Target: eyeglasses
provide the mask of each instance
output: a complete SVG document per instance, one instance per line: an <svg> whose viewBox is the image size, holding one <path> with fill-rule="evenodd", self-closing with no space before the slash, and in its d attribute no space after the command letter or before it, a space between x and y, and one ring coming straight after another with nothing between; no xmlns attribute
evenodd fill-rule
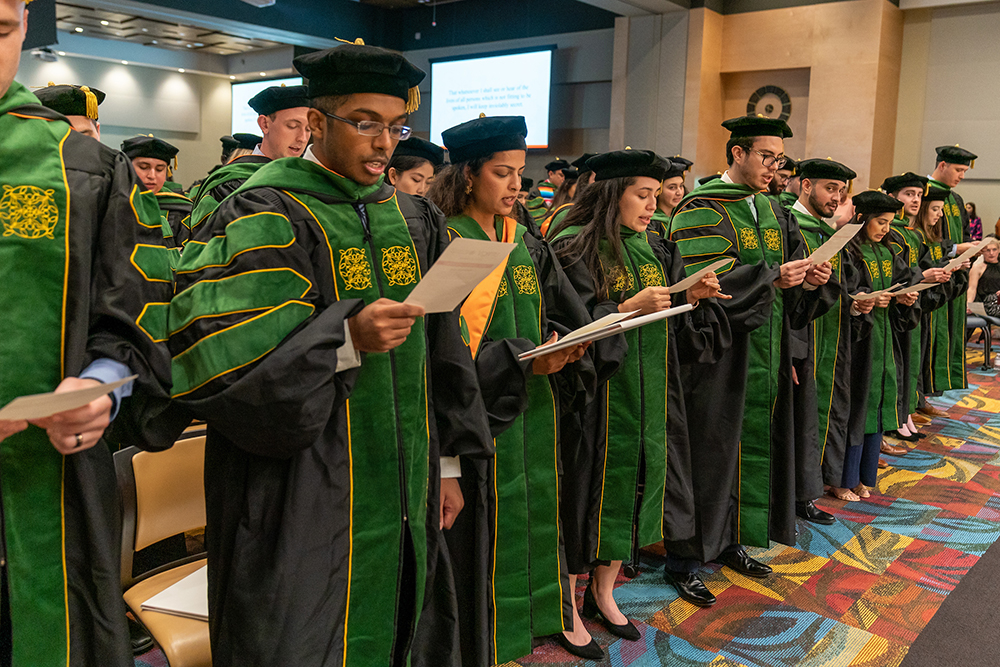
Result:
<svg viewBox="0 0 1000 667"><path fill-rule="evenodd" d="M391 138L400 141L404 141L410 138L412 131L410 127L402 125L393 125L389 126L380 122L368 120L357 122L320 110L325 116L354 126L357 130L358 134L364 136L380 136L384 130L388 129Z"/></svg>
<svg viewBox="0 0 1000 667"><path fill-rule="evenodd" d="M786 164L787 160L786 156L776 156L764 153L753 148L752 152L756 153L762 157L762 165L765 167L770 167L775 164L779 170Z"/></svg>

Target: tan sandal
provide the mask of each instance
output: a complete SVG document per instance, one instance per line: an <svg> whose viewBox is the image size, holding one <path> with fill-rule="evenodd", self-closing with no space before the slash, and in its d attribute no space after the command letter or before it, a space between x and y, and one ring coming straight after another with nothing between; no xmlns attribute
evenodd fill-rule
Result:
<svg viewBox="0 0 1000 667"><path fill-rule="evenodd" d="M830 494L839 500L851 502L852 501L859 501L861 498L851 490L845 488L831 487L827 490Z"/></svg>
<svg viewBox="0 0 1000 667"><path fill-rule="evenodd" d="M867 486L862 483L853 489L853 492L858 495L860 499L869 498L871 494L870 495L870 490Z"/></svg>

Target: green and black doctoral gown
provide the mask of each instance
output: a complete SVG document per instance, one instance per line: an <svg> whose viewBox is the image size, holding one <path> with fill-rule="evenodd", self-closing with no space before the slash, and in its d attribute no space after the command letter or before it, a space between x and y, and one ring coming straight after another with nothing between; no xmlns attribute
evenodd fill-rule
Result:
<svg viewBox="0 0 1000 667"><path fill-rule="evenodd" d="M912 307L903 306L893 299L887 308L876 307L872 310L873 320L871 335L871 384L868 397L864 434L869 434L898 429L908 416L900 413L898 395L897 351L894 342L894 330L900 334L911 332L919 321L920 311L916 305ZM860 270L867 270L873 291L880 291L902 283L911 285L914 273L909 268L907 258L895 252L889 243L874 243L865 238L860 244L860 257L853 258Z"/></svg>
<svg viewBox="0 0 1000 667"><path fill-rule="evenodd" d="M670 216L659 208L654 211L649 227L648 225L647 231L654 233L662 238L666 238L668 234L668 231Z"/></svg>
<svg viewBox="0 0 1000 667"><path fill-rule="evenodd" d="M938 298L924 310L925 315L921 325L922 331L923 363L922 367L924 391L928 393L948 390L957 387L953 386L955 364L954 355L959 354L964 369L964 332L959 351L954 348L952 323L957 320L952 317L953 305L957 300L962 302L962 320L964 328L964 314L970 270L960 270L953 273L951 279L939 289ZM936 242L920 231L921 238L928 249L931 266L941 267L947 264L948 258L955 250L956 244L946 238Z"/></svg>
<svg viewBox="0 0 1000 667"><path fill-rule="evenodd" d="M139 376L132 395L166 395L171 381L166 347L156 342L165 338L164 306L170 297L170 271L158 213L153 202L139 197L140 186L128 158L73 130L64 117L45 107L22 85L16 82L0 99L0 305L0 405L22 395L53 391L63 378L79 375L94 360L104 358L122 363ZM44 430L31 426L0 443L3 546L7 586L0 628L11 641L13 667L124 667L132 665L120 580L120 519L115 472L110 450L104 443L65 457L53 448Z"/></svg>
<svg viewBox="0 0 1000 667"><path fill-rule="evenodd" d="M272 160L264 155L244 155L210 173L199 187L197 193L192 193L191 198L193 207L188 222L190 239L201 240L202 232L206 228L203 224L225 198L234 192L262 166Z"/></svg>
<svg viewBox="0 0 1000 667"><path fill-rule="evenodd" d="M954 296L947 304L933 314L932 318L940 321L946 317L948 330L947 347L943 336L932 333L933 342L931 364L935 391L942 391L967 388L965 361L966 321L966 308L967 294L963 291ZM936 187L949 191L949 195L944 201L943 216L940 222L942 238L956 245L971 241L968 222L968 215L962 198L948 186L934 179L930 179L930 183ZM935 330L944 330L935 322Z"/></svg>
<svg viewBox="0 0 1000 667"><path fill-rule="evenodd" d="M719 270L722 292L734 297L721 303L732 331L733 343L714 365L682 360L682 380L689 414L699 417L689 420L695 497L699 513L695 538L674 546L675 557L709 562L734 543L765 547L771 539L791 545L795 540L795 462L791 415L790 328L801 328L827 311L836 298L840 287L833 283L808 291L801 286L785 290L774 287L782 263L804 257L804 245L795 221L771 199L746 187L716 179L698 187L680 203L671 220L670 235L684 259L689 276L723 257L732 261ZM751 214L749 198L755 207L757 219Z"/></svg>
<svg viewBox="0 0 1000 667"><path fill-rule="evenodd" d="M520 224L526 228L528 234L532 235L537 239L543 239L544 237L541 233L538 224L524 204L518 201L513 206L512 215Z"/></svg>
<svg viewBox="0 0 1000 667"><path fill-rule="evenodd" d="M570 573L581 574L614 560L637 561L638 549L665 539L688 539L694 534L694 502L690 474L690 455L680 378L680 356L709 361L730 343L726 318L712 301L705 299L693 313L655 323L594 343L591 351L600 384L593 400L583 410L564 417L562 434L564 475L562 513ZM670 285L684 278L684 264L673 243L646 232L639 233L622 226L619 234L625 266L608 268L611 294L599 296L595 281L583 261L563 258L565 271L595 320L619 311L619 304L648 287ZM584 227L571 227L561 231L552 243L557 250L570 242ZM602 248L610 267L610 250L602 240ZM685 292L673 296L678 304L686 301Z"/></svg>
<svg viewBox="0 0 1000 667"><path fill-rule="evenodd" d="M920 376L922 365L922 349L921 341L924 331L923 322L927 314L945 304L946 287L938 286L919 292L916 306L920 309L921 315L914 330L906 332L894 332L899 388L898 394L900 416L904 419L917 410L921 394L920 387ZM905 259L913 275L911 282L921 282L923 270L936 265L931 258L930 250L923 241L923 235L918 231L908 227L906 219L894 218L889 233L890 244L896 254Z"/></svg>
<svg viewBox="0 0 1000 667"><path fill-rule="evenodd" d="M307 159L285 158L265 164L206 221L211 232L205 245L193 244L183 255L169 317L175 399L207 423L206 480L210 629L214 665L403 666L423 602L427 559L428 502L435 509L439 455L484 456L493 449L472 360L461 337L457 311L418 318L405 342L390 352L364 354L359 368L338 371L338 349L344 345L348 318L379 297L402 302L448 242L443 215L425 200L399 194L383 180L362 187Z"/></svg>
<svg viewBox="0 0 1000 667"><path fill-rule="evenodd" d="M560 457L558 428L560 413L581 407L596 388L587 356L552 376L533 375L531 360L521 361L517 356L547 340L554 330L562 334L589 323L590 318L548 245L530 235L515 219L496 217L497 240L518 243L504 266L472 293L462 308L463 324L475 361L497 454L484 462L463 459L461 480L466 506L446 536L454 564L459 600L463 666L484 667L514 660L532 652L532 638L554 634L571 627L573 591L569 587L559 512ZM489 240L479 223L465 215L448 219L451 236Z"/></svg>
<svg viewBox="0 0 1000 667"><path fill-rule="evenodd" d="M170 191L165 188L155 195L164 223L164 234L171 234L167 239L167 246L174 248L183 248L190 237L189 221L192 211L192 201L182 193Z"/></svg>
<svg viewBox="0 0 1000 667"><path fill-rule="evenodd" d="M833 272L831 279L841 286L835 304L822 316L800 331L804 353L797 365L799 383L795 388L796 441L801 448L803 442L815 443L802 457L803 465L796 467L800 501L812 500L823 494L822 484L839 486L846 449L851 396L850 388L852 315L849 295L858 292L859 278L852 264L845 260L845 251L841 252L830 260ZM836 232L826 221L791 207L789 211L795 217L806 246L806 254L812 254Z"/></svg>
<svg viewBox="0 0 1000 667"><path fill-rule="evenodd" d="M777 201L782 207L790 209L798 199L798 195L788 191L784 191L777 196Z"/></svg>
<svg viewBox="0 0 1000 667"><path fill-rule="evenodd" d="M549 235L549 230L556 230L561 222L569 213L574 203L570 202L562 205L551 213L541 224L539 229L543 237L547 238Z"/></svg>

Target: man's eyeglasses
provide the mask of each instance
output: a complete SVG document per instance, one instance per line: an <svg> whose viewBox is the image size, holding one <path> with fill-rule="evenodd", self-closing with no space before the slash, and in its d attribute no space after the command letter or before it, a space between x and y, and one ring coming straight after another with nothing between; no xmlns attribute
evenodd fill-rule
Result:
<svg viewBox="0 0 1000 667"><path fill-rule="evenodd" d="M764 153L758 150L754 149L751 151L761 156L762 160L762 165L765 167L770 167L775 164L779 170L786 164L787 158L784 156L776 156Z"/></svg>
<svg viewBox="0 0 1000 667"><path fill-rule="evenodd" d="M391 138L399 141L403 141L410 138L412 131L410 127L402 125L394 125L388 126L381 122L368 120L357 122L320 110L325 116L354 126L357 130L358 134L364 136L380 136L384 130L388 129Z"/></svg>

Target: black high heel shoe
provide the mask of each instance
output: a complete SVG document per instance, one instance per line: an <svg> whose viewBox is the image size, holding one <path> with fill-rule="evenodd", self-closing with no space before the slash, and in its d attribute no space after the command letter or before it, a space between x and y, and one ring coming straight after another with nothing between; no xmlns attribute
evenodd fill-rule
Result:
<svg viewBox="0 0 1000 667"><path fill-rule="evenodd" d="M587 645L580 646L573 644L567 639L563 633L559 633L554 635L558 644L565 650L571 654L586 659L596 661L604 661L605 655L603 650L592 637L590 641Z"/></svg>
<svg viewBox="0 0 1000 667"><path fill-rule="evenodd" d="M591 588L592 584L589 584L585 591L582 615L587 618L592 619L598 618L608 631L617 636L627 640L634 641L640 640L641 636L639 632L632 622L627 620L626 624L616 625L611 623L600 609L592 592Z"/></svg>

